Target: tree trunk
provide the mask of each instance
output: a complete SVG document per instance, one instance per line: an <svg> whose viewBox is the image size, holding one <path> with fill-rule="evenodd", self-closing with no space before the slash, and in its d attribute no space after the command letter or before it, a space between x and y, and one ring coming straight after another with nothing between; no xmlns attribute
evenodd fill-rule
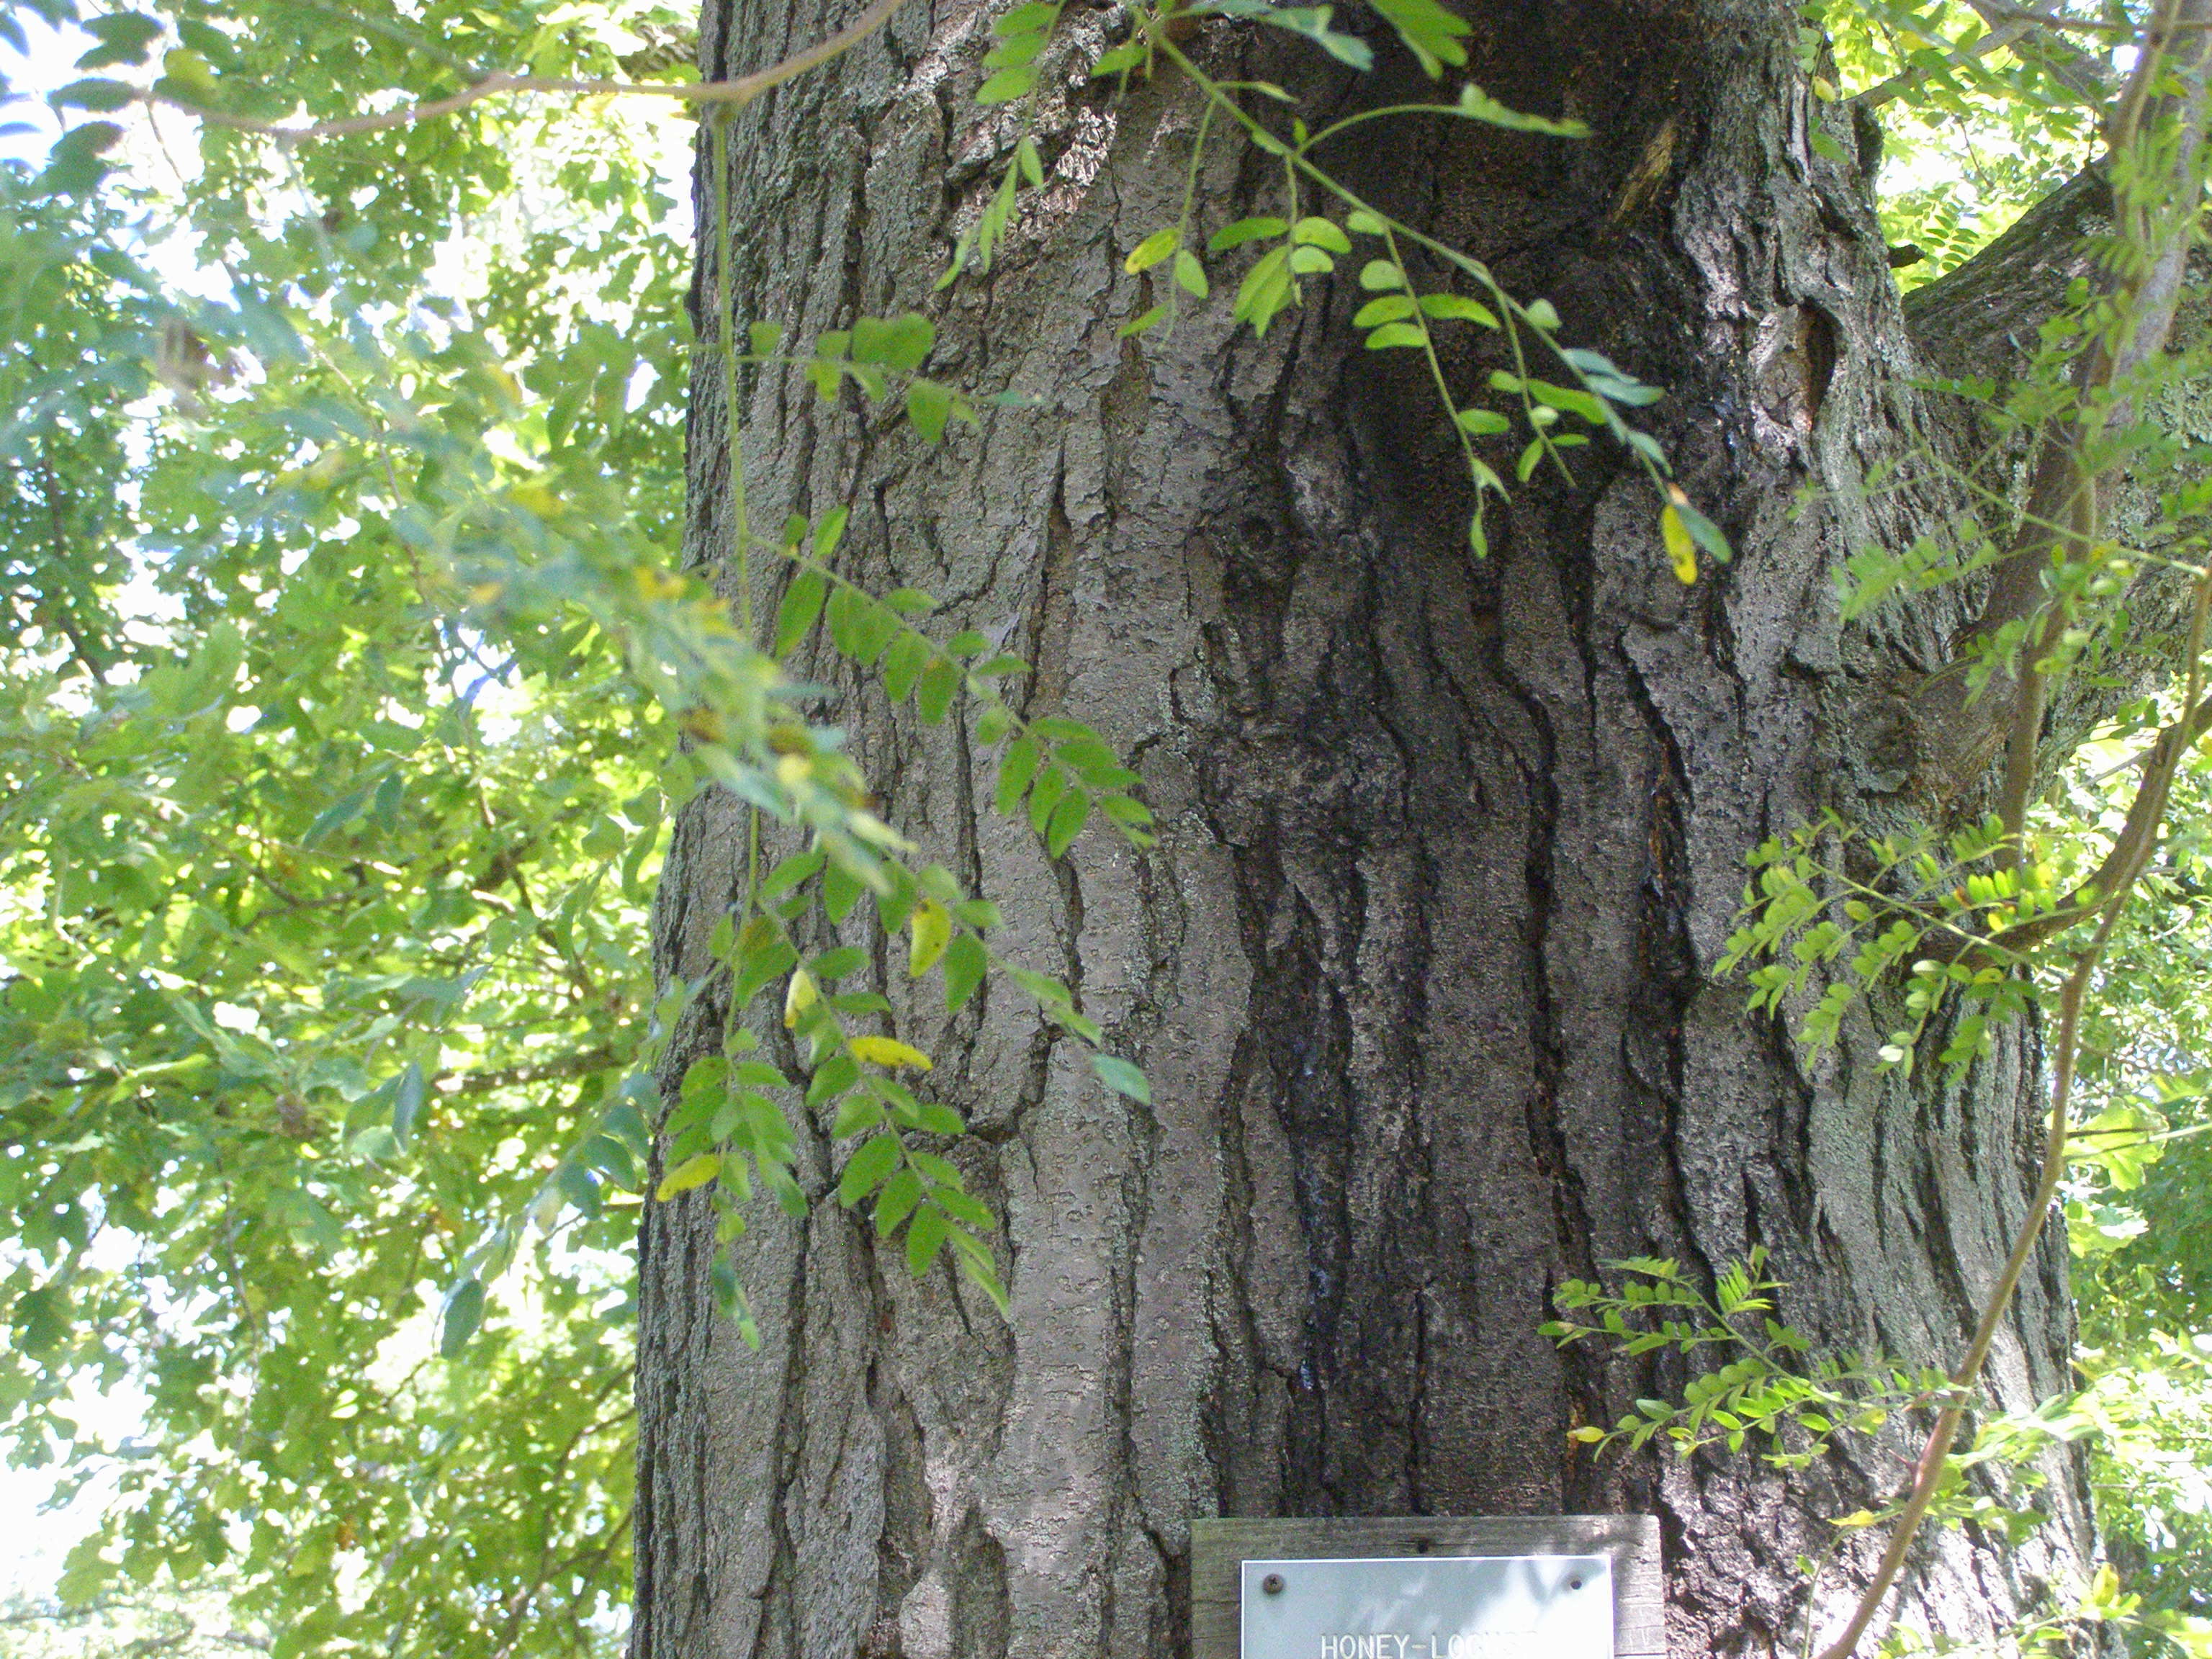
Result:
<svg viewBox="0 0 2212 1659"><path fill-rule="evenodd" d="M2015 1033L1960 1087L1876 1073L1864 1023L1817 1066L1712 969L1741 896L1747 849L1826 807L1876 819L1903 811L1918 766L1905 697L1970 613L1940 596L1844 629L1832 580L1853 548L1906 538L1951 499L1939 478L1862 501L1865 473L1941 436L1860 173L1814 154L1811 132L1853 145L1850 119L1809 94L1791 6L1748 0L1478 6L1469 75L1511 106L1589 123L1579 143L1416 118L1356 128L1325 159L1357 185L1558 307L1564 332L1669 391L1653 428L1737 556L1686 589L1668 569L1649 483L1600 441L1570 483L1539 474L1494 520L1487 560L1468 550L1466 479L1414 355L1361 349L1354 283L1317 280L1263 342L1231 329L1225 295L1141 344L1115 331L1157 297L1122 258L1177 212L1200 105L1170 71L1119 101L1079 76L1113 14L1071 9L1035 117L1052 173L991 273L932 294L951 239L995 185L1018 129L969 102L988 14L908 7L884 36L749 111L732 140L737 313L811 333L914 307L939 321L938 378L1035 398L933 448L854 404L826 409L796 374L762 373L739 389L754 522L854 502L842 561L863 582L921 586L1034 663L1026 709L1077 713L1134 759L1163 833L1147 857L1095 830L1059 866L989 805L987 757L854 689L842 715L900 826L1006 908L1017 953L1064 978L1153 1083L1150 1110L1099 1089L1074 1047L1001 992L945 1024L935 996L884 983L975 1132L947 1149L1002 1217L1007 1320L940 1269L918 1284L836 1200L826 1124L803 1134L807 1220L761 1214L739 1256L765 1342L755 1354L713 1310L711 1218L696 1194L648 1208L643 1237L636 1659L1154 1656L1187 1652L1191 1516L1656 1511L1664 1520L1676 1651L1794 1651L1824 1521L1902 1484L1904 1439L1784 1481L1748 1455L1595 1462L1565 1437L1681 1376L1553 1346L1537 1332L1557 1284L1627 1255L1670 1255L1707 1274L1764 1243L1790 1286L1782 1315L1832 1351L1948 1361L2021 1218L2041 1100L2033 1037ZM1955 1533L1919 1551L1912 1592L1928 1619L1960 1635L2007 1620L2087 1547L2079 1480L2062 1467L2041 1540L2021 1553ZM742 868L743 810L703 797L682 818L661 895L659 970L696 975ZM1322 110L1431 94L1392 46L1367 78L1218 22L1192 48L1224 72L1282 82ZM2063 1243L2049 1234L1992 1366L1996 1394L2018 1407L2067 1384ZM825 36L850 14L822 0L715 0L702 33L708 74L740 73ZM695 391L692 553L711 564L725 533L728 391L710 367ZM1201 230L1282 206L1280 167L1217 137L1199 170ZM700 312L711 333L721 286L704 236ZM1492 366L1471 348L1449 367L1471 400ZM1836 1613L1859 1557L1846 1549L1820 1601ZM1793 514L1805 485L1839 493Z"/></svg>

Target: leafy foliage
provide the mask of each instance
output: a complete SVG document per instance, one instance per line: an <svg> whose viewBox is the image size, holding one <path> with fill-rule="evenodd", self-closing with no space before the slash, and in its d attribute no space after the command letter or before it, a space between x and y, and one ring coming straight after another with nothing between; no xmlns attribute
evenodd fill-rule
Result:
<svg viewBox="0 0 2212 1659"><path fill-rule="evenodd" d="M1871 1436L1899 1413L1960 1401L1961 1392L1940 1367L1902 1367L1874 1354L1846 1358L1815 1354L1805 1335L1773 1317L1781 1281L1765 1277L1767 1255L1756 1247L1749 1257L1719 1273L1711 1296L1690 1282L1677 1262L1638 1257L1606 1264L1625 1277L1618 1291L1589 1281L1568 1280L1554 1296L1561 1311L1596 1318L1595 1326L1573 1318L1548 1322L1541 1329L1564 1346L1594 1338L1607 1338L1626 1356L1664 1352L1721 1362L1690 1379L1679 1402L1644 1398L1610 1430L1592 1425L1575 1429L1571 1437L1600 1450L1664 1440L1680 1455L1719 1444L1735 1453L1763 1443L1763 1460L1781 1469L1801 1469L1831 1454L1839 1436ZM2008 1507L1966 1482L1966 1470L1995 1462L2008 1466L2031 1489L2041 1478L2032 1460L2051 1439L2079 1437L2087 1421L2057 1403L2027 1413L1990 1416L1972 1448L1950 1460L1948 1482L1935 1514L1945 1521L2000 1526L2019 1541L2044 1518L2018 1504ZM1890 1518L1858 1510L1835 1522L1848 1532Z"/></svg>
<svg viewBox="0 0 2212 1659"><path fill-rule="evenodd" d="M1607 1264L1627 1277L1617 1292L1590 1281L1568 1280L1554 1296L1560 1310L1596 1319L1595 1326L1568 1319L1548 1322L1540 1329L1564 1346L1596 1336L1613 1339L1620 1352L1631 1357L1668 1349L1688 1355L1711 1351L1730 1357L1689 1382L1680 1406L1647 1398L1609 1430L1592 1425L1577 1428L1571 1437L1600 1449L1619 1442L1632 1450L1659 1437L1684 1454L1718 1443L1736 1453L1763 1439L1765 1460L1783 1468L1802 1468L1828 1453L1838 1431L1869 1432L1882 1425L1894 1410L1948 1396L1951 1386L1940 1370L1904 1371L1870 1358L1845 1363L1826 1358L1807 1360L1810 1342L1772 1317L1778 1281L1763 1278L1766 1254L1756 1249L1749 1258L1722 1273L1711 1297L1687 1281L1677 1262L1640 1257ZM1649 1329L1631 1324L1648 1312L1659 1315Z"/></svg>
<svg viewBox="0 0 2212 1659"><path fill-rule="evenodd" d="M617 1089L650 1000L642 922L665 823L666 721L625 679L611 636L580 617L491 635L467 623L435 520L503 489L518 519L573 487L622 535L665 537L676 522L681 341L627 328L638 312L672 313L683 270L652 234L667 211L636 135L583 130L532 121L568 220L483 260L469 299L422 293L424 273L514 180L501 134L450 126L395 137L396 157L306 155L301 207L255 213L270 157L228 134L210 134L181 206L99 176L97 128L78 126L42 175L8 173L5 520L12 634L0 744L6 778L4 1054L7 1399L15 1456L88 1471L119 1455L122 1504L74 1553L58 1592L73 1605L223 1570L232 1626L278 1629L278 1650L455 1651L526 1639L538 1651L597 1651L625 1580L629 1341L623 1200L646 1133ZM193 12L172 21L227 76L280 80L329 105L359 96L362 56L396 74L411 49L326 16L305 26L332 49L298 65L299 15L235 39ZM110 1447L80 1425L72 1389L88 1382L143 1398L131 1443ZM194 233L227 274L218 299L177 290L161 237ZM562 62L604 58L620 24L546 48ZM522 1221L556 1192L574 1199L559 1226L528 1242ZM572 1157L602 1122L630 1128L618 1157ZM483 1321L463 1366L434 1358L441 1307L449 1343ZM126 41L110 18L95 58Z"/></svg>
<svg viewBox="0 0 2212 1659"><path fill-rule="evenodd" d="M1988 1053L1993 1024L2018 1017L2032 1002L2032 988L2018 971L2025 959L1996 944L2013 926L2061 915L2078 858L1998 864L2008 837L1994 817L1938 841L1925 829L1904 836L1863 836L1833 815L1761 844L1747 856L1755 875L1744 895L1744 923L1733 933L1719 965L1723 971L1763 958L1747 975L1753 1010L1790 1006L1804 1045L1816 1053L1836 1046L1850 1010L1901 975L1903 1012L1910 1023L1890 1031L1878 1054L1881 1066L1910 1070L1929 1024L1947 1010L1954 1013L1937 1058L1957 1073Z"/></svg>

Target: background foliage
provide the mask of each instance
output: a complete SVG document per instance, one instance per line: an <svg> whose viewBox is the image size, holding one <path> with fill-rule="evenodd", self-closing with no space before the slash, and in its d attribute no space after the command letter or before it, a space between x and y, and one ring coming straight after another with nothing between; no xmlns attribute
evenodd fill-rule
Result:
<svg viewBox="0 0 2212 1659"><path fill-rule="evenodd" d="M0 933L4 1290L15 1336L0 1380L14 1457L112 1480L118 1499L53 1591L72 1607L220 1582L223 1629L257 1633L281 1651L572 1652L603 1648L628 1585L629 1243L645 1131L634 1108L599 1139L652 996L643 919L665 828L665 723L601 629L569 617L489 636L456 620L449 574L404 520L473 490L580 489L612 538L666 544L678 514L687 249L663 176L667 136L621 112L514 105L295 155L173 116L76 125L46 167L1 173L1 537L9 613L0 744ZM151 52L193 52L268 110L351 111L372 88L453 77L470 58L605 74L672 26L654 9L282 7L167 12ZM439 1301L491 1282L490 1313L464 1359L438 1356ZM146 31L124 13L90 17L87 73L129 64ZM106 1445L76 1425L88 1390L143 1402L129 1442ZM550 1233L516 1225L550 1177L577 1198Z"/></svg>

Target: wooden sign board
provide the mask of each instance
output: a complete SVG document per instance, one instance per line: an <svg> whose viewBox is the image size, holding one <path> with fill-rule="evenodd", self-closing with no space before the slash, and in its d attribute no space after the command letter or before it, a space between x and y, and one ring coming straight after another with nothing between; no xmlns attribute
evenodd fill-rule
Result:
<svg viewBox="0 0 2212 1659"><path fill-rule="evenodd" d="M1559 1517L1205 1519L1193 1521L1193 1659L1664 1659L1663 1588L1657 1518L1644 1515Z"/></svg>

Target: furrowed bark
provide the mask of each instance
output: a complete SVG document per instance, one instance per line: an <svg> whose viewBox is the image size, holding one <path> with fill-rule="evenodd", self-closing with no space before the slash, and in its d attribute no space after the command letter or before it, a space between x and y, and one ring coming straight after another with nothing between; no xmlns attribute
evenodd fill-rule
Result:
<svg viewBox="0 0 2212 1659"><path fill-rule="evenodd" d="M1777 1651L1804 1613L1796 1555L1826 1549L1825 1521L1898 1486L1901 1440L1785 1483L1745 1457L1593 1464L1565 1436L1682 1378L1542 1340L1552 1287L1630 1254L1717 1268L1763 1242L1791 1286L1783 1315L1828 1347L1948 1364L2024 1216L2039 1146L2035 1049L2015 1033L1961 1085L1879 1072L1872 1028L1814 1066L1710 972L1738 905L1746 848L1826 806L1877 815L1905 797L1917 763L1899 667L1938 665L1973 617L1942 594L1846 630L1832 578L1856 547L1903 544L1960 501L1926 468L1879 495L1857 487L1873 468L1918 457L1938 432L1863 179L1812 150L1821 124L1849 151L1848 118L1806 88L1787 8L1702 3L1476 9L1470 76L1510 105L1590 123L1579 144L1435 122L1361 129L1326 160L1358 189L1558 305L1566 332L1671 392L1655 428L1738 557L1686 590L1670 574L1648 483L1595 446L1571 483L1539 475L1495 522L1490 560L1467 552L1465 479L1412 354L1365 353L1347 325L1357 285L1318 281L1262 343L1231 330L1220 299L1141 345L1114 331L1162 296L1121 259L1177 212L1199 110L1171 75L1114 100L1075 80L1104 15L1081 13L1037 111L1051 176L994 272L932 295L946 247L1004 171L1016 128L969 104L988 13L902 14L884 37L754 106L733 129L734 268L702 270L702 327L713 331L720 285L794 337L913 307L939 322L938 378L1030 399L936 451L859 407L823 408L796 375L701 374L693 418L694 549L723 546L729 410L742 409L754 521L855 502L842 561L876 587L910 581L1036 664L1028 707L1090 718L1140 768L1164 835L1146 860L1094 832L1060 866L989 808L988 762L954 734L917 729L849 678L841 714L900 825L1006 907L1022 955L1061 975L1153 1081L1150 1110L1100 1091L1079 1057L999 990L949 1025L886 964L884 988L975 1133L946 1149L1006 1218L1006 1322L941 1273L919 1284L827 1194L842 1151L809 1127L805 1222L763 1215L740 1251L765 1346L753 1356L712 1310L710 1219L694 1197L649 1206L643 1231L637 1656L1148 1655L1185 1650L1192 1515L1656 1511L1667 1522L1673 1638L1682 1651ZM2016 1554L1950 1535L1908 1564L1917 1613L1957 1635L1990 1630L2081 1560L2088 1534L2077 1470L2056 1464L2045 1537ZM661 974L695 973L744 858L742 811L709 798L686 810L667 868L656 945ZM2066 1386L2063 1250L2043 1244L1991 1348L1991 1392L2022 1406ZM1428 92L1386 43L1370 82L1218 25L1189 45L1211 72L1279 81L1330 112ZM710 6L702 36L709 75L737 74L836 27L815 0ZM1203 229L1281 205L1277 168L1224 143L1199 164ZM1446 366L1470 399L1495 364L1470 340ZM1872 1540L1846 1547L1833 1616L1874 1563Z"/></svg>

